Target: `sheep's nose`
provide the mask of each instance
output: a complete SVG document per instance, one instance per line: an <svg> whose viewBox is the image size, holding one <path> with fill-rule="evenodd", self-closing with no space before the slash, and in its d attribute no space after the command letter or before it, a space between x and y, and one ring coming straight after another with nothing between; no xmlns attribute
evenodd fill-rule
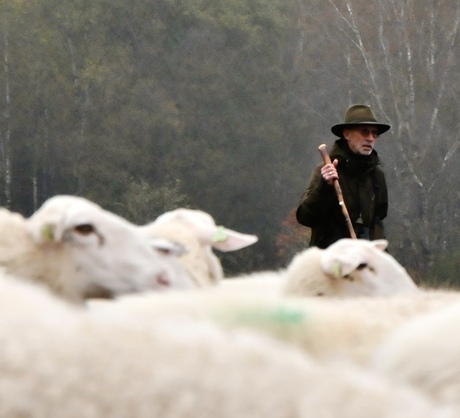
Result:
<svg viewBox="0 0 460 418"><path fill-rule="evenodd" d="M171 283L166 273L164 271L162 272L156 276L155 281L156 287L165 288L169 288L171 287Z"/></svg>

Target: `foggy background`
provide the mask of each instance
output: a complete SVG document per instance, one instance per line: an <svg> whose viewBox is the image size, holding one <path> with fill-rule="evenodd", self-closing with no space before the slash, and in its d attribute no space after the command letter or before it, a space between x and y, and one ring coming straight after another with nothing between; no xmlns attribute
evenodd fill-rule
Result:
<svg viewBox="0 0 460 418"><path fill-rule="evenodd" d="M385 222L390 251L417 281L429 284L457 285L460 260L458 145L460 141L458 101L460 86L459 32L460 10L458 0L157 0L20 0L0 3L0 205L28 216L50 196L66 193L86 197L136 223L147 223L163 212L181 206L205 210L219 223L242 232L258 234L260 242L236 253L220 254L227 274L282 267L307 244L309 230L296 224L293 215L314 166L322 160L316 148L322 143L332 146L331 126L342 121L347 107L355 103L371 104L379 121L390 123L393 128L379 139L376 147L387 175L390 199L389 216Z"/></svg>

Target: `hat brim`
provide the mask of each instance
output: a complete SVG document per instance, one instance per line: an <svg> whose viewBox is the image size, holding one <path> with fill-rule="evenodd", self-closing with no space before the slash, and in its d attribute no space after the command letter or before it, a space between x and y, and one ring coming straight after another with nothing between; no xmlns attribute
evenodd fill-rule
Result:
<svg viewBox="0 0 460 418"><path fill-rule="evenodd" d="M391 127L390 125L386 124L369 121L365 121L367 122L363 122L343 123L334 125L331 129L331 132L338 137L342 137L343 130L346 128L350 128L354 126L361 125L372 125L377 127L378 133L380 135L388 131Z"/></svg>

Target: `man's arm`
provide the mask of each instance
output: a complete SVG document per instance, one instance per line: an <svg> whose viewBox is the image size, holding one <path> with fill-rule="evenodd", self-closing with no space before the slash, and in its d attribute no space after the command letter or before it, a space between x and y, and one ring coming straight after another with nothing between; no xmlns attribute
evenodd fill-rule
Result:
<svg viewBox="0 0 460 418"><path fill-rule="evenodd" d="M297 221L301 224L310 227L314 227L321 223L326 217L332 205L337 203L337 198L335 195L333 186L326 183L321 174L321 168L324 164L320 164L313 170L308 187L302 198L296 213Z"/></svg>

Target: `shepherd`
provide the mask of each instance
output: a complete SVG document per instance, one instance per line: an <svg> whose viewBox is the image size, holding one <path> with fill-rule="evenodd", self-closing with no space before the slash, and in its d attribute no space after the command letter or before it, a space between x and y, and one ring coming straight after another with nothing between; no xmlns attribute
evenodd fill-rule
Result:
<svg viewBox="0 0 460 418"><path fill-rule="evenodd" d="M318 164L313 171L306 191L303 195L296 213L297 222L312 229L310 246L325 248L341 238L356 238L372 240L385 238L383 222L387 215L388 207L388 199L386 181L380 160L374 146L380 135L388 131L392 127L385 123L378 122L370 106L356 103L347 109L343 123L335 124L331 129L332 133L339 138L334 142L330 154L331 162ZM353 229L351 233L334 189L334 184L337 180L343 194L343 204L346 206Z"/></svg>

